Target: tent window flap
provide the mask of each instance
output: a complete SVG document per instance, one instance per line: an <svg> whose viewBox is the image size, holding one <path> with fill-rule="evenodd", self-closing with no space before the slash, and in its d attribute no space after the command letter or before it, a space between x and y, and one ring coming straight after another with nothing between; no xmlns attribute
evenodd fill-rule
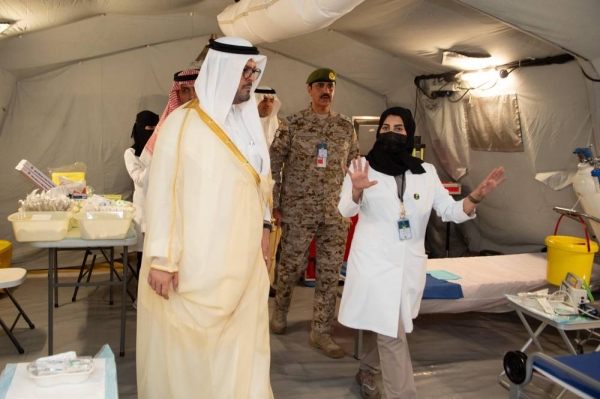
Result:
<svg viewBox="0 0 600 399"><path fill-rule="evenodd" d="M492 97L478 97L472 96L469 100L464 102L466 119L466 125L469 144L471 150L478 151L507 152L524 152L518 103L516 93Z"/></svg>

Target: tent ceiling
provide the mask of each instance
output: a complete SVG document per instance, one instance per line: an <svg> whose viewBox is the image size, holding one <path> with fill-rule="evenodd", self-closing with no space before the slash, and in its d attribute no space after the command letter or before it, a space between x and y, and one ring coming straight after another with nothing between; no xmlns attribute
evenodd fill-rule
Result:
<svg viewBox="0 0 600 399"><path fill-rule="evenodd" d="M356 57L370 57L375 49L378 61L383 62L391 56L401 59L397 64L406 67L415 74L444 72L449 69L441 65L442 50L477 52L488 52L499 64L532 57L539 58L560 54L566 51L550 42L567 47L575 40L579 43L571 47L582 56L598 57L599 48L589 40L598 35L598 29L579 45L585 33L561 32L561 36L542 40L530 34L532 30L543 33L542 18L532 21L519 19L518 15L526 15L530 2L502 2L502 8L489 0L448 1L444 0L368 0L324 30L274 43L264 43L263 47L316 66L323 66L342 46L359 52ZM70 63L116 53L143 46L205 35L219 31L215 16L234 0L171 0L167 2L159 0L98 0L44 1L0 0L0 19L18 20L17 25L0 35L0 67L19 78L26 78ZM547 20L554 24L562 18L563 23L570 21L571 17L557 14ZM520 25L533 24L533 29L513 28L500 20ZM581 15L584 27L592 20L591 16ZM548 15L552 7L540 5L539 9ZM500 15L495 19L486 13ZM519 12L514 14L511 7L515 7ZM345 73L343 65L339 73Z"/></svg>
<svg viewBox="0 0 600 399"><path fill-rule="evenodd" d="M149 15L182 10L190 6L205 2L194 0L129 0L125 1L119 0L30 0L0 0L0 19L17 21L17 24L2 35L9 36L50 28L74 22L101 14L140 14ZM224 1L219 1L224 4Z"/></svg>
<svg viewBox="0 0 600 399"><path fill-rule="evenodd" d="M597 72L600 73L600 31L597 20L600 15L600 2L596 0L581 0L574 2L539 0L506 0L502 1L478 0L459 0L459 1L520 29L532 35L540 37L568 51L593 63Z"/></svg>
<svg viewBox="0 0 600 399"><path fill-rule="evenodd" d="M500 64L528 57L544 57L561 53L562 51L545 44L487 16L458 3L440 0L399 2L392 0L375 0L363 4L365 9L362 13L360 7L335 24L334 28L364 43L368 43L396 56L407 57L417 60L426 59L434 64L438 71L447 69L440 66L443 50L486 53L491 54L496 64ZM361 17L372 13L377 17L368 19Z"/></svg>

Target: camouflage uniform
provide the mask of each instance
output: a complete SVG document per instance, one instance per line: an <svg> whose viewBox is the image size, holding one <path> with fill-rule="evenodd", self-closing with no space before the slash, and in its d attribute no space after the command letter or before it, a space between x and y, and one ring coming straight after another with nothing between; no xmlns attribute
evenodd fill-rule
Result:
<svg viewBox="0 0 600 399"><path fill-rule="evenodd" d="M274 140L270 150L272 172L275 185L273 192L274 208L279 208L282 213L282 249L277 282L276 307L281 311L288 313L294 286L307 266L309 246L312 238L316 236L316 283L312 329L316 332L330 334L335 309L339 271L342 265L349 224L340 214L337 207L345 173L344 168L359 154L358 141L350 119L332 111L326 119L320 119L310 106L287 119L288 123L281 126ZM317 147L318 143L328 143L326 167L317 167Z"/></svg>

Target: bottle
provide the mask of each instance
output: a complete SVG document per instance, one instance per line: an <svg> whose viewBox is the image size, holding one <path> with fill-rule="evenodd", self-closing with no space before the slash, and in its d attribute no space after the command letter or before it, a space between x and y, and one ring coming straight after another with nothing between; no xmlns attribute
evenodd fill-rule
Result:
<svg viewBox="0 0 600 399"><path fill-rule="evenodd" d="M578 163L578 170L573 181L573 188L583 209L584 213L597 218L600 218L600 192L598 192L598 184L596 179L592 176L592 172L594 169L588 162ZM593 230L593 235L600 238L600 224L594 221L590 220L590 224Z"/></svg>

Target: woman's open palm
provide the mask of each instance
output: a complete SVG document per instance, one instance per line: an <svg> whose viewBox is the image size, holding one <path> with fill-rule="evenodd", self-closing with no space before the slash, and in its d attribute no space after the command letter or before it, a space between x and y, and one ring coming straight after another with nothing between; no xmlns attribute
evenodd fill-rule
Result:
<svg viewBox="0 0 600 399"><path fill-rule="evenodd" d="M356 157L358 158L352 161L352 165L354 172L347 168L346 170L350 177L353 185L353 189L358 190L363 190L371 187L377 184L377 181L370 181L368 177L369 166L369 162L365 161L364 169L363 167L361 157Z"/></svg>

